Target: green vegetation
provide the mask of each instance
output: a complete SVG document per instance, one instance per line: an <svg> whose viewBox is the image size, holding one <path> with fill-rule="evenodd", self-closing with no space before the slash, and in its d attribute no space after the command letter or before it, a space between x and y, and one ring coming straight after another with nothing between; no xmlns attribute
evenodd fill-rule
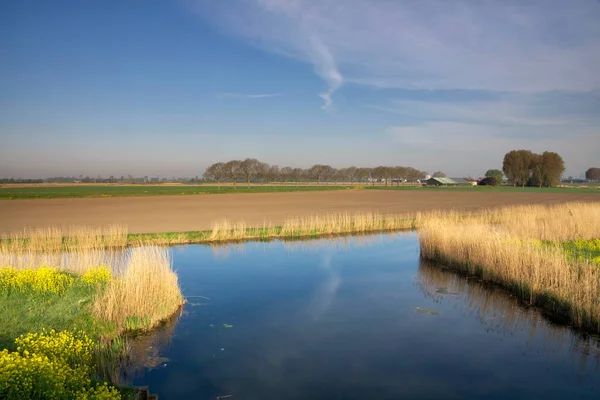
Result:
<svg viewBox="0 0 600 400"><path fill-rule="evenodd" d="M590 240L579 239L563 242L561 245L571 260L589 262L600 266L600 239L592 239Z"/></svg>
<svg viewBox="0 0 600 400"><path fill-rule="evenodd" d="M564 161L560 155L554 152L545 152L541 154L535 154L528 150L514 150L506 153L503 162L503 171L508 179L509 183L515 186L531 186L548 187L557 186L560 182L561 176L565 169Z"/></svg>
<svg viewBox="0 0 600 400"><path fill-rule="evenodd" d="M67 241L63 232L57 229L30 231L24 239L14 238L0 242L0 373L0 398L17 399L110 399L131 398L136 392L131 388L116 388L105 383L118 384L120 366L129 358L125 334L130 331L146 331L166 320L179 310L183 301L176 274L172 269L168 250L152 247L140 247L125 253L120 251L127 242L125 234L116 228L105 230L77 230ZM116 269L105 266L105 261L115 262Z"/></svg>
<svg viewBox="0 0 600 400"><path fill-rule="evenodd" d="M593 181L600 182L600 168L596 167L591 167L585 172L586 179Z"/></svg>
<svg viewBox="0 0 600 400"><path fill-rule="evenodd" d="M115 337L117 333L116 326L113 322L95 318L92 314L92 306L99 291L106 287L111 278L111 272L105 267L91 269L82 275L60 272L58 268L42 267L35 269L18 269L10 267L0 267L0 314L3 322L0 326L0 384L0 397L10 399L44 399L48 398L65 399L122 399L120 391L104 382L105 377L97 375L96 355L102 352L101 338Z"/></svg>
<svg viewBox="0 0 600 400"><path fill-rule="evenodd" d="M93 340L82 330L60 331L42 329L40 332L20 336L14 341L15 351L4 350L0 351L0 397L7 399L76 399L80 400L89 399L96 399L115 400L123 398L122 393L117 388L97 379L95 372L97 368L94 356L98 344Z"/></svg>
<svg viewBox="0 0 600 400"><path fill-rule="evenodd" d="M192 195L238 193L298 192L347 189L349 186L322 185L303 186L283 185L278 185L241 187L223 186L186 185L166 186L154 185L117 185L113 186L95 185L45 186L19 187L0 187L0 200L23 199L81 198L88 197L118 197L141 196L174 195Z"/></svg>
<svg viewBox="0 0 600 400"><path fill-rule="evenodd" d="M110 274L106 268L92 269L80 276L60 271L56 268L44 267L36 269L18 269L10 267L0 267L0 313L3 322L0 326L0 348L10 348L14 339L29 332L38 332L42 329L66 330L75 327L82 329L93 338L116 336L116 325L109 321L102 321L95 319L92 315L92 306L100 286L105 286L110 278Z"/></svg>

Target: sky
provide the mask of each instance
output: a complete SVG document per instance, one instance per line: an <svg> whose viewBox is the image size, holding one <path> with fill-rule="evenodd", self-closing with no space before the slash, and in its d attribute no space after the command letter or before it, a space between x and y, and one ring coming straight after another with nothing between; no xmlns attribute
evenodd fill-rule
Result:
<svg viewBox="0 0 600 400"><path fill-rule="evenodd" d="M281 166L306 167L318 163L340 166L408 165L429 172L440 170L451 176L481 176L489 168L501 168L503 155L512 149L559 152L566 162L565 176L579 177L588 168L600 163L600 0L170 0L72 0L0 0L0 177L46 177L58 175L196 176L213 162L252 157Z"/></svg>

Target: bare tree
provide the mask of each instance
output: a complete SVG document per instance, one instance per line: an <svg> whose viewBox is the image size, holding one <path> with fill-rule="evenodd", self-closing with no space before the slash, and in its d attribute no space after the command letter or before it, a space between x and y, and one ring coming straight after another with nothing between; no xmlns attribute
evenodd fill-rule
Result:
<svg viewBox="0 0 600 400"><path fill-rule="evenodd" d="M294 168L291 173L293 179L296 183L296 187L298 187L299 182L303 177L306 173L305 170L304 170L300 168Z"/></svg>
<svg viewBox="0 0 600 400"><path fill-rule="evenodd" d="M349 181L351 185L353 185L356 178L358 168L354 166L350 166L350 167L343 169L342 169L345 181L347 180Z"/></svg>
<svg viewBox="0 0 600 400"><path fill-rule="evenodd" d="M292 178L292 173L293 169L290 167L283 167L280 172L281 177L283 181L287 184Z"/></svg>
<svg viewBox="0 0 600 400"><path fill-rule="evenodd" d="M412 181L417 181L423 179L426 175L426 173L411 167L407 167L407 180Z"/></svg>
<svg viewBox="0 0 600 400"><path fill-rule="evenodd" d="M334 185L337 186L338 182L342 182L343 183L346 179L347 177L345 168L341 168L339 169L334 169L334 172L332 178L334 182Z"/></svg>
<svg viewBox="0 0 600 400"><path fill-rule="evenodd" d="M204 173L204 179L211 181L216 181L220 190L221 181L225 178L224 167L224 163L220 162L217 162L208 167ZM147 177L145 177L145 178L147 182Z"/></svg>
<svg viewBox="0 0 600 400"><path fill-rule="evenodd" d="M223 170L224 174L227 178L231 179L235 189L236 185L238 179L242 173L241 172L241 165L242 161L238 160L233 160L228 162L223 165Z"/></svg>
<svg viewBox="0 0 600 400"><path fill-rule="evenodd" d="M267 173L267 178L271 183L275 183L280 177L280 170L279 166L275 165L273 165L268 168Z"/></svg>
<svg viewBox="0 0 600 400"><path fill-rule="evenodd" d="M259 168L260 162L259 160L252 158L248 158L240 163L240 171L242 175L246 178L247 183L247 187L250 188L250 183L252 179L257 173Z"/></svg>
<svg viewBox="0 0 600 400"><path fill-rule="evenodd" d="M264 182L267 178L269 167L268 163L261 162L257 165L256 170L256 174L262 186Z"/></svg>
<svg viewBox="0 0 600 400"><path fill-rule="evenodd" d="M390 172L390 168L385 166L378 166L372 170L372 174L375 179L384 181L386 186L388 185L388 181L391 175Z"/></svg>
<svg viewBox="0 0 600 400"><path fill-rule="evenodd" d="M446 176L446 174L441 171L437 171L432 174L432 177L437 178L445 178Z"/></svg>
<svg viewBox="0 0 600 400"><path fill-rule="evenodd" d="M315 165L314 165L308 170L308 174L310 178L316 180L318 186L320 183L321 179L323 179L323 170L325 167L325 165L317 164Z"/></svg>
<svg viewBox="0 0 600 400"><path fill-rule="evenodd" d="M369 168L358 168L356 173L359 183L362 183L363 181L366 183L371 175L371 169Z"/></svg>
<svg viewBox="0 0 600 400"><path fill-rule="evenodd" d="M399 180L398 185L401 183L404 183L407 178L408 172L408 168L401 166L395 166L397 167L393 167L393 174L395 178Z"/></svg>
<svg viewBox="0 0 600 400"><path fill-rule="evenodd" d="M328 165L323 165L321 172L322 179L325 181L326 185L327 186L330 179L334 177L336 173L336 169Z"/></svg>

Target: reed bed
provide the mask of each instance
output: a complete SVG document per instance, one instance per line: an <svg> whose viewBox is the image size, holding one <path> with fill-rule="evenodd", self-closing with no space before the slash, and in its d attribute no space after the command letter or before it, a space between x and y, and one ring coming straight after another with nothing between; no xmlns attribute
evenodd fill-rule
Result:
<svg viewBox="0 0 600 400"><path fill-rule="evenodd" d="M27 230L22 233L0 241L0 267L11 267L18 270L37 269L44 267L54 268L58 271L81 276L101 266L107 267L110 271L112 278L105 288L100 289L92 307L93 315L106 322L116 324L118 331L135 329L148 330L175 313L184 302L178 283L176 274L172 269L169 249L139 244L133 248L128 248L128 239L127 230L122 226L112 226L104 228L75 227L65 230L56 228L37 230Z"/></svg>
<svg viewBox="0 0 600 400"><path fill-rule="evenodd" d="M506 287L529 304L539 306L552 315L566 320L574 326L592 331L600 331L600 270L590 262L576 262L569 260L560 242L579 238L592 239L600 236L600 203L571 203L551 206L518 206L484 211L461 220L443 215L422 220L418 232L421 244L421 257L443 263L456 270Z"/></svg>
<svg viewBox="0 0 600 400"><path fill-rule="evenodd" d="M321 216L315 215L307 217L289 218L280 226L274 226L269 223L264 223L262 227L249 228L243 221L235 223L225 220L215 223L211 232L201 241L206 242L231 241L254 239L297 238L372 232L413 229L414 225L414 219L403 215L389 215L374 213L351 214L347 213L336 213Z"/></svg>
<svg viewBox="0 0 600 400"><path fill-rule="evenodd" d="M25 230L18 234L14 234L0 241L0 266L10 266L21 269L34 268L45 265L61 268L66 271L80 274L85 273L88 269L102 265L112 266L116 269L120 268L120 261L122 254L128 243L127 229L119 225L102 228L74 227L67 229L54 228L30 230Z"/></svg>
<svg viewBox="0 0 600 400"><path fill-rule="evenodd" d="M127 267L120 276L110 281L108 286L96 300L93 306L93 313L96 317L116 323L119 330L146 330L155 326L175 313L183 303L183 299L178 282L178 277L171 267L171 257L168 249L154 247L131 248L127 256Z"/></svg>

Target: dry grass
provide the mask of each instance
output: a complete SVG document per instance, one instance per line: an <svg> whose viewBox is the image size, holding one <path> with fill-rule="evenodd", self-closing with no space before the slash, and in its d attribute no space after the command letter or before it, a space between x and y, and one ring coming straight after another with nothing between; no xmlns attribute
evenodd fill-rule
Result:
<svg viewBox="0 0 600 400"><path fill-rule="evenodd" d="M112 280L102 294L96 299L93 309L94 315L102 319L115 322L120 330L127 330L148 329L171 316L183 303L183 298L179 287L177 274L172 270L170 254L167 249L154 247L140 247L130 249L127 256L126 268L118 278Z"/></svg>
<svg viewBox="0 0 600 400"><path fill-rule="evenodd" d="M443 262L463 273L480 276L483 280L503 285L531 304L540 306L554 315L568 319L574 326L600 332L600 271L591 264L570 262L564 252L557 246L542 245L542 241L560 242L577 238L590 239L600 236L600 203L572 203L553 206L533 206L509 207L497 210L490 210L465 218L456 215L432 217L421 221L419 232L422 258Z"/></svg>
<svg viewBox="0 0 600 400"><path fill-rule="evenodd" d="M127 245L127 229L119 225L102 228L73 227L67 230L55 228L31 230L27 230L0 241L0 265L7 265L17 268L36 268L43 265L58 266L69 272L78 273L84 273L87 269L101 265L113 266L117 268L124 249Z"/></svg>
<svg viewBox="0 0 600 400"><path fill-rule="evenodd" d="M414 227L414 219L403 215L386 215L372 212L358 214L338 213L321 216L317 215L301 218L288 218L282 226L274 226L265 222L261 228L250 228L243 222L232 223L226 220L214 224L211 232L204 241L209 242L255 239L288 238L296 238L371 232L410 229Z"/></svg>
<svg viewBox="0 0 600 400"><path fill-rule="evenodd" d="M104 320L116 323L119 330L136 329L148 329L168 318L179 309L183 301L176 274L171 267L170 253L168 249L145 246L126 248L128 244L127 231L121 226L114 226L102 229L94 229L79 227L67 230L53 229L26 231L7 240L0 241L0 266L9 266L22 269L38 268L42 266L53 266L70 273L83 274L89 269L103 265L111 267L114 278L98 296L93 307L94 315Z"/></svg>

